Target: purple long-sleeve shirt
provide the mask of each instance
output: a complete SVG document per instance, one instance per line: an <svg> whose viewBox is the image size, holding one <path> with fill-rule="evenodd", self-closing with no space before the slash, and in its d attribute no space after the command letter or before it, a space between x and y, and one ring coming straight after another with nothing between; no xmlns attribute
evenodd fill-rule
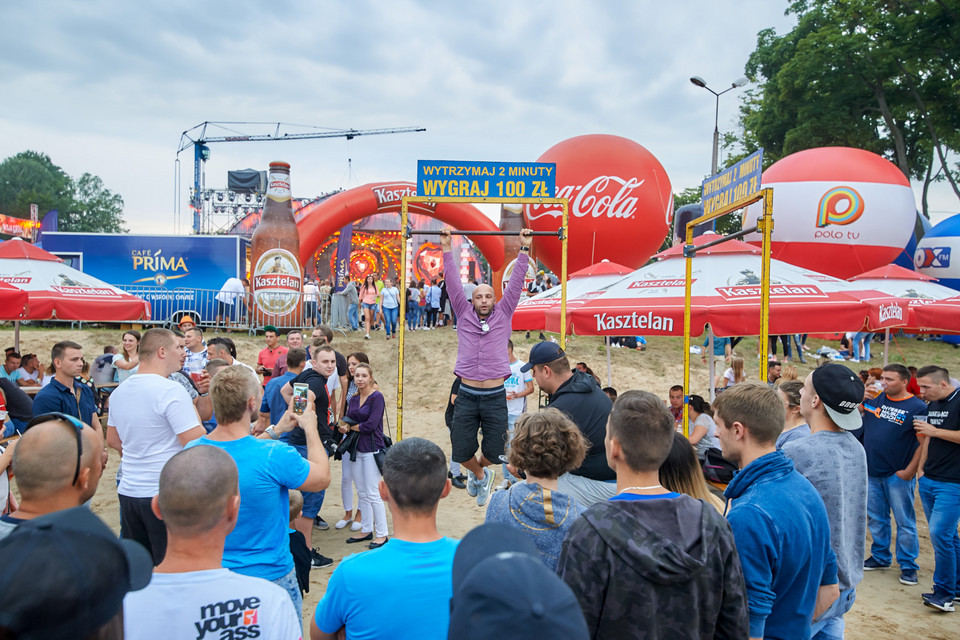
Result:
<svg viewBox="0 0 960 640"><path fill-rule="evenodd" d="M486 333L482 331L480 320L471 301L466 299L460 277L460 272L451 252L443 252L444 276L451 305L457 317L458 354L454 373L464 379L481 381L499 378L508 378L511 374L506 347L512 331L512 317L523 289L529 256L526 251L521 251L502 297L486 320L489 329Z"/></svg>

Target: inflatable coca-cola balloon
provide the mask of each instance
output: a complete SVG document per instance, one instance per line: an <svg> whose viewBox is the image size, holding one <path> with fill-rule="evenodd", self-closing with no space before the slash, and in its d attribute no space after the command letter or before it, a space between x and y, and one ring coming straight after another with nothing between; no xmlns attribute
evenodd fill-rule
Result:
<svg viewBox="0 0 960 640"><path fill-rule="evenodd" d="M606 259L633 268L641 267L660 248L669 229L673 210L671 185L663 166L647 149L633 141L613 135L585 135L566 140L548 149L537 161L557 163L557 197L569 198L568 272L576 271ZM561 209L559 205L527 205L525 215L531 229L554 232L561 224ZM561 244L558 238L539 236L534 239L535 255L559 276L561 268Z"/></svg>
<svg viewBox="0 0 960 640"><path fill-rule="evenodd" d="M773 188L773 213L772 258L844 279L893 262L910 240L916 217L915 199L908 180L894 164L872 152L844 147L824 147L797 152L777 161L762 174L762 186ZM762 214L762 202L748 207L744 220L752 223ZM760 245L760 236L752 233L746 240Z"/></svg>

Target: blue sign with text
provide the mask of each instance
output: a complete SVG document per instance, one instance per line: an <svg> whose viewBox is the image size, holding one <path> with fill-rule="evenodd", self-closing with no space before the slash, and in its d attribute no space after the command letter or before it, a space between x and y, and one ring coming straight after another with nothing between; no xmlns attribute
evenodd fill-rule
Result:
<svg viewBox="0 0 960 640"><path fill-rule="evenodd" d="M556 163L523 163L419 160L418 165L417 196L499 198L553 198L556 191Z"/></svg>
<svg viewBox="0 0 960 640"><path fill-rule="evenodd" d="M762 164L763 149L760 149L736 164L715 175L710 177L702 183L702 194L703 214L707 215L730 205L747 199L759 191L761 186Z"/></svg>

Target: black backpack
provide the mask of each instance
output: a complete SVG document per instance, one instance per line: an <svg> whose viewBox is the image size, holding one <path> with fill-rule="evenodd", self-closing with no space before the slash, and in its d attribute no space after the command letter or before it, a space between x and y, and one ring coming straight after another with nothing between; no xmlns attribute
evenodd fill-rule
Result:
<svg viewBox="0 0 960 640"><path fill-rule="evenodd" d="M739 469L731 463L723 458L721 450L715 447L707 450L702 465L704 475L707 480L725 484L730 482L733 479L734 473Z"/></svg>

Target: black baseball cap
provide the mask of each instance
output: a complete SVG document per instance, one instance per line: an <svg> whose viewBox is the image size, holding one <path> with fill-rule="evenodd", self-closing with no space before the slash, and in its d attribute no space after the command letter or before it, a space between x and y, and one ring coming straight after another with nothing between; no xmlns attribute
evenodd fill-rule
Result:
<svg viewBox="0 0 960 640"><path fill-rule="evenodd" d="M498 640L519 640L540 637L555 640L586 640L589 636L581 607L569 586L544 565L532 540L517 529L501 524L484 524L470 531L458 545L453 564L453 592L449 632L450 640L486 640L495 628ZM505 590L496 587L509 584Z"/></svg>
<svg viewBox="0 0 960 640"><path fill-rule="evenodd" d="M152 558L143 546L133 540L118 540L109 527L86 507L81 506L48 514L19 524L0 544L0 627L12 630L19 639L83 638L110 621L121 609L126 593L147 587L153 570Z"/></svg>
<svg viewBox="0 0 960 640"><path fill-rule="evenodd" d="M529 358L527 363L521 367L521 372L526 372L534 367L532 366L546 364L552 362L566 355L557 343L550 341L544 341L537 344L531 349Z"/></svg>
<svg viewBox="0 0 960 640"><path fill-rule="evenodd" d="M843 365L833 363L829 363L814 370L811 378L814 389L821 400L827 413L836 425L847 431L859 429L862 425L862 419L858 409L864 398L865 387L859 376Z"/></svg>

